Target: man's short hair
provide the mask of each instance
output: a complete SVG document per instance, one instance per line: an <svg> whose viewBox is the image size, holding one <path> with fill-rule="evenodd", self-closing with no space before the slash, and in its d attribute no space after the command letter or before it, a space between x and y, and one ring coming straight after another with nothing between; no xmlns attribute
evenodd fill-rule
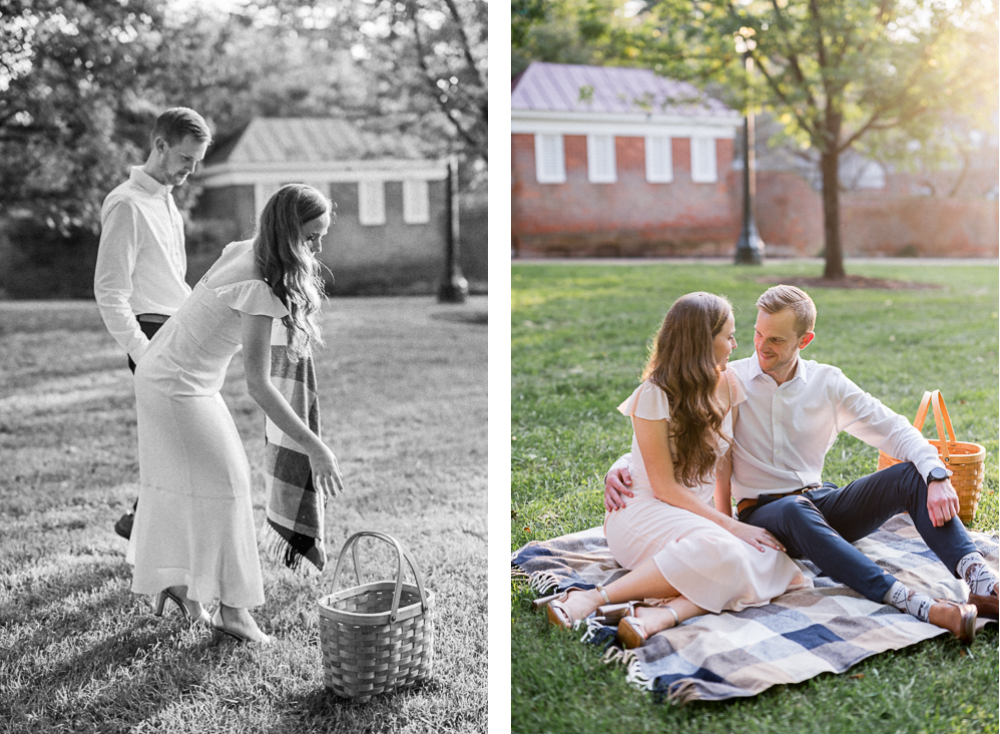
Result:
<svg viewBox="0 0 1000 734"><path fill-rule="evenodd" d="M777 285L764 292L755 303L757 307L769 314L774 314L789 308L795 313L795 327L797 334L801 336L808 332L814 331L817 311L814 304L809 295L797 287L788 285Z"/></svg>
<svg viewBox="0 0 1000 734"><path fill-rule="evenodd" d="M201 142L210 143L212 138L210 129L202 116L193 110L185 107L176 107L167 110L158 116L150 136L150 143L153 147L156 137L163 137L169 145L175 145L183 140L186 136L190 136Z"/></svg>

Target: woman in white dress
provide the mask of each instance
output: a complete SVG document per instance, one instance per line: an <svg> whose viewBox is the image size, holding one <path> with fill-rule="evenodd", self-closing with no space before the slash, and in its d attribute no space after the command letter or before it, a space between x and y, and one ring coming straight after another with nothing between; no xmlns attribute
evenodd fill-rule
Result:
<svg viewBox="0 0 1000 734"><path fill-rule="evenodd" d="M737 377L725 368L736 343L734 317L728 300L708 293L692 293L677 299L664 319L640 386L617 409L632 419L634 432L629 469L635 496L624 509L606 514L604 532L614 559L631 572L606 587L560 594L548 602L549 620L568 628L598 609L610 621L620 618L617 636L626 648L641 646L649 636L694 616L762 605L789 589L806 586L810 583L783 551L781 544L766 530L738 522L732 515L730 495L732 426L745 395ZM645 599L670 600L654 606L638 605Z"/></svg>
<svg viewBox="0 0 1000 734"><path fill-rule="evenodd" d="M288 332L288 354L300 357L321 340L317 322L323 287L315 257L331 222L330 202L312 187L293 184L280 188L265 205L254 240L229 244L139 362L135 374L140 471L140 498L127 558L134 564L132 589L136 594L159 594L155 613L162 614L165 601L170 599L188 619L213 627L213 636L263 643L270 642L248 610L265 601L251 500L250 468L237 428L220 393L232 357L242 346L248 392L278 428L301 446L311 460L314 486L328 495L341 491L342 481L334 454L296 414L270 380L272 319L281 319ZM217 600L220 604L213 617L204 608Z"/></svg>

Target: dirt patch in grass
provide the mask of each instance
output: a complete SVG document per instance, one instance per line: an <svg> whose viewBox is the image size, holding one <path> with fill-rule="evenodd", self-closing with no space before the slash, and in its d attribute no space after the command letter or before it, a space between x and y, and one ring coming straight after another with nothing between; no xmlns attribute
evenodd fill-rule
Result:
<svg viewBox="0 0 1000 734"><path fill-rule="evenodd" d="M914 281L904 281L869 277L854 275L849 275L841 279L829 279L821 277L763 278L757 280L761 283L767 285L776 285L780 284L791 285L804 289L813 288L862 289L907 290L938 289L943 286L931 283Z"/></svg>

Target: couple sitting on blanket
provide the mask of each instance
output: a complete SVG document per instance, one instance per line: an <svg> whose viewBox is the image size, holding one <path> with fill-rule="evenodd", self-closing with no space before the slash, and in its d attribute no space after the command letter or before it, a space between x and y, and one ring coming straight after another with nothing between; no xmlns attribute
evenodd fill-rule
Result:
<svg viewBox="0 0 1000 734"><path fill-rule="evenodd" d="M632 418L634 433L631 452L617 461L606 477L604 530L612 555L629 573L603 588L568 591L543 599L551 622L569 628L595 611L611 624L618 620L618 639L626 649L641 646L650 636L697 615L764 605L783 592L811 585L790 558L807 558L828 576L878 603L884 603L947 630L966 644L974 639L977 616L997 616L997 581L959 519L959 501L937 452L913 426L847 379L838 368L800 359L799 352L813 340L816 310L808 294L794 287L780 284L758 298L753 357L726 364L735 346L733 309L726 299L707 293L691 293L677 300L664 319L639 387L617 409ZM935 599L907 587L850 544L877 530L890 516L907 511L924 541L953 574L971 588L969 603ZM840 487L821 480L825 454L842 429L904 462ZM646 606L645 599L669 600L663 605ZM730 500L735 492L738 519L734 518Z"/></svg>

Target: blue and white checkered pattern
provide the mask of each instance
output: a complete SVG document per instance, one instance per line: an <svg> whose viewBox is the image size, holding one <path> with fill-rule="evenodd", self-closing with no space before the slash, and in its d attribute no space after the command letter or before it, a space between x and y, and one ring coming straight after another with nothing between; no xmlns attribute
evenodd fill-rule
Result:
<svg viewBox="0 0 1000 734"><path fill-rule="evenodd" d="M874 603L818 572L810 562L798 562L813 580L814 588L785 593L766 606L693 618L676 627L653 636L642 648L624 652L614 644L615 630L590 619L583 640L606 647L606 660L625 663L630 681L679 703L753 696L774 685L802 682L824 672L841 673L869 656L911 645L947 632L886 605ZM513 573L526 575L532 587L539 591L576 586L592 588L599 583L607 584L626 572L613 561L600 527L547 541L529 543L512 555ZM963 581L954 578L922 541L907 515L898 515L855 545L906 585L936 598L966 599L969 592ZM969 533L996 573L998 558L998 540L980 533Z"/></svg>

